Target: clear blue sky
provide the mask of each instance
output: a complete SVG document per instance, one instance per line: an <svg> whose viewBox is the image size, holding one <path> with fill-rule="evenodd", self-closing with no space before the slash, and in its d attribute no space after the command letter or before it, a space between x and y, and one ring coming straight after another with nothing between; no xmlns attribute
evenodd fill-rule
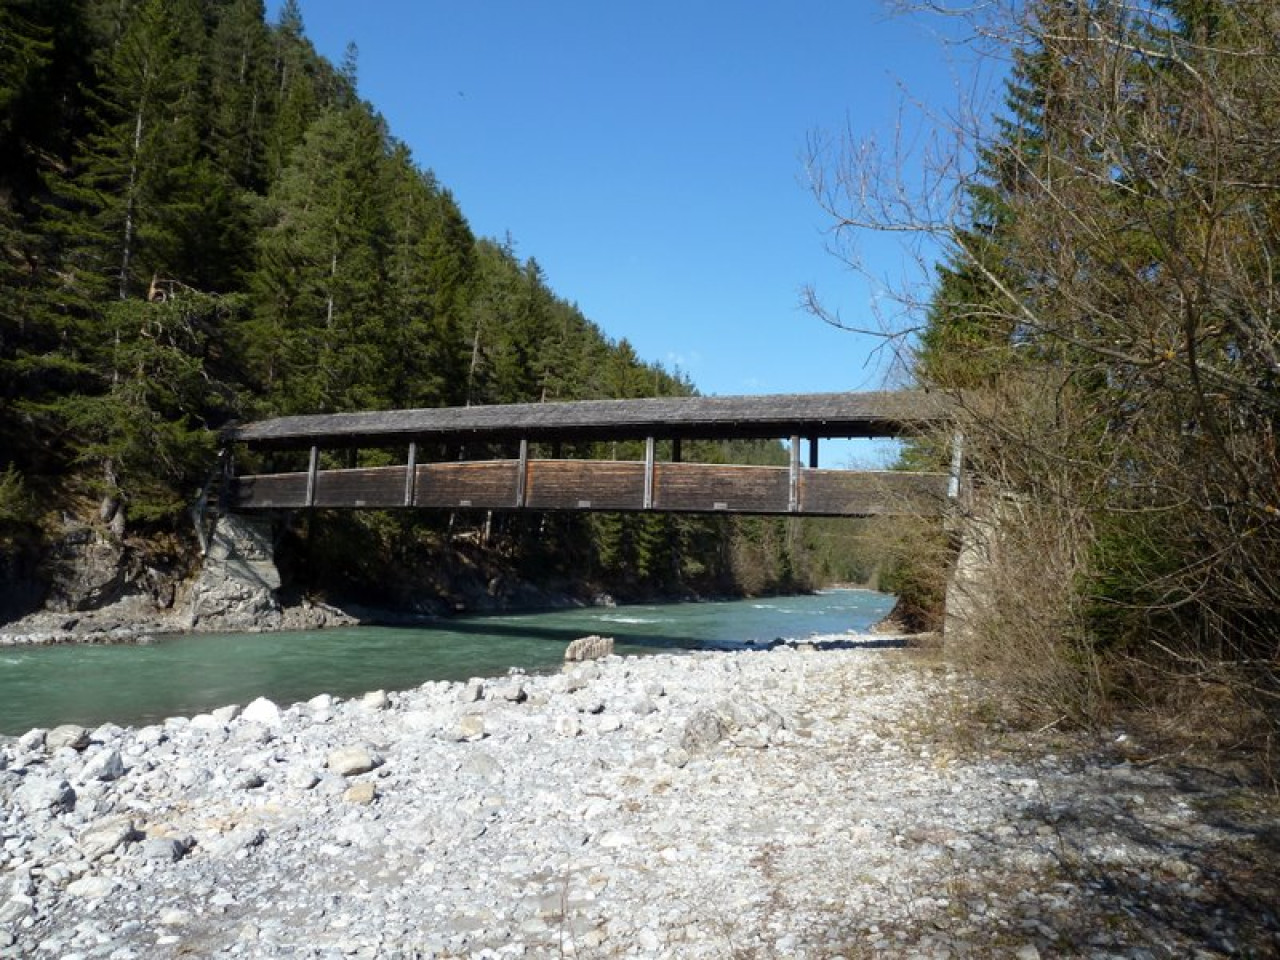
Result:
<svg viewBox="0 0 1280 960"><path fill-rule="evenodd" d="M800 307L801 289L810 284L848 319L871 317L873 288L826 252L828 224L805 183L804 152L809 134L844 130L891 139L906 92L943 108L955 102L955 71L930 22L887 16L880 0L650 0L640 3L546 0L301 0L306 33L321 53L338 64L349 41L358 45L359 93L386 117L392 132L455 196L477 235L514 239L518 256L537 258L556 294L575 303L613 339L629 338L642 358L685 371L706 395L875 389L883 385L887 364L872 353L875 343L827 326ZM879 271L897 275L903 257L895 239L870 239L862 249ZM276 16L280 0L269 0L269 16Z"/></svg>

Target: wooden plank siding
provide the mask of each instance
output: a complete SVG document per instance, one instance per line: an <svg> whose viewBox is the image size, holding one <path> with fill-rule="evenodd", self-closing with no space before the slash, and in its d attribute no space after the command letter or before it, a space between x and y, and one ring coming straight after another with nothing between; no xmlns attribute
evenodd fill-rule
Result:
<svg viewBox="0 0 1280 960"><path fill-rule="evenodd" d="M936 474L800 469L796 510L791 509L790 468L661 462L653 464L652 510L666 512L709 512L843 516L900 515L940 516L947 510L948 475ZM646 463L632 461L530 460L525 463L524 504L519 505L521 460L418 464L415 469L414 508L558 511L640 511L644 509ZM403 508L408 466L318 471L316 477L313 507L341 509ZM229 506L236 510L307 508L307 472L241 476L231 485Z"/></svg>
<svg viewBox="0 0 1280 960"><path fill-rule="evenodd" d="M235 509L291 509L306 506L307 472L296 472L239 476L232 481L232 488L229 493L230 505Z"/></svg>
<svg viewBox="0 0 1280 960"><path fill-rule="evenodd" d="M415 506L421 508L452 509L465 508L488 509L512 509L516 506L518 460L485 461L423 464L417 467Z"/></svg>
<svg viewBox="0 0 1280 960"><path fill-rule="evenodd" d="M403 465L378 468L322 470L317 473L314 500L314 506L322 508L389 508L403 506L406 469Z"/></svg>
<svg viewBox="0 0 1280 960"><path fill-rule="evenodd" d="M529 462L528 503L530 509L555 510L629 511L642 508L645 482L645 466L644 462L630 461L534 460Z"/></svg>
<svg viewBox="0 0 1280 960"><path fill-rule="evenodd" d="M949 506L948 487L950 477L944 474L898 472L894 471L866 472L843 470L802 470L800 477L800 499L811 512L824 515L944 516Z"/></svg>
<svg viewBox="0 0 1280 960"><path fill-rule="evenodd" d="M677 512L789 513L789 468L734 465L717 465L690 463L663 463L656 465L655 508Z"/></svg>

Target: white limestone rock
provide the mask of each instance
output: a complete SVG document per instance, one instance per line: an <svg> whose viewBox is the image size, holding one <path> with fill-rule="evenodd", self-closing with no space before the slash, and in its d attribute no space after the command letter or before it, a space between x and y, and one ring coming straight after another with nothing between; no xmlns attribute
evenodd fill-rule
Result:
<svg viewBox="0 0 1280 960"><path fill-rule="evenodd" d="M572 738L579 736L582 731L582 725L577 715L568 714L556 717L555 722L555 730L557 734L562 737Z"/></svg>
<svg viewBox="0 0 1280 960"><path fill-rule="evenodd" d="M484 715L477 713L468 713L459 717L455 729L455 739L465 741L472 741L481 739L486 736L486 721Z"/></svg>
<svg viewBox="0 0 1280 960"><path fill-rule="evenodd" d="M118 750L113 748L98 750L85 764L80 773L80 780L85 782L92 781L112 781L118 779L124 775L125 769L122 758Z"/></svg>
<svg viewBox="0 0 1280 960"><path fill-rule="evenodd" d="M382 763L382 759L370 746L363 744L355 744L342 747L330 752L326 761L327 768L334 774L345 777L355 776L373 770Z"/></svg>
<svg viewBox="0 0 1280 960"><path fill-rule="evenodd" d="M309 699L306 703L307 708L314 713L325 712L332 710L335 704L335 699L331 694L323 693Z"/></svg>
<svg viewBox="0 0 1280 960"><path fill-rule="evenodd" d="M188 851L192 844L180 838L160 836L146 838L140 846L140 853L143 860L151 862L171 863L181 859Z"/></svg>
<svg viewBox="0 0 1280 960"><path fill-rule="evenodd" d="M110 853L114 852L138 836L133 818L125 816L113 816L98 821L89 826L78 838L77 845L84 858L91 863Z"/></svg>
<svg viewBox="0 0 1280 960"><path fill-rule="evenodd" d="M264 697L259 697L246 706L241 714L240 718L245 724L253 723L260 724L266 727L277 727L283 722L279 706L269 699Z"/></svg>
<svg viewBox="0 0 1280 960"><path fill-rule="evenodd" d="M614 651L614 638L597 635L591 635L578 638L571 642L566 649L564 655L564 661L573 661L596 660L612 655Z"/></svg>
<svg viewBox="0 0 1280 960"><path fill-rule="evenodd" d="M74 809L77 794L66 780L35 776L27 778L13 793L15 806L29 814L55 813Z"/></svg>
<svg viewBox="0 0 1280 960"><path fill-rule="evenodd" d="M19 737L17 743L19 748L25 752L32 752L36 750L41 749L45 746L47 731L42 728L33 728Z"/></svg>
<svg viewBox="0 0 1280 960"><path fill-rule="evenodd" d="M68 884L65 892L72 897L89 900L99 900L108 896L116 889L117 883L113 878L95 875L87 875Z"/></svg>
<svg viewBox="0 0 1280 960"><path fill-rule="evenodd" d="M65 747L79 751L84 749L91 743L88 731L82 726L74 724L65 724L52 728L45 736L45 747L50 752L54 752Z"/></svg>
<svg viewBox="0 0 1280 960"><path fill-rule="evenodd" d="M367 710L374 711L379 711L386 710L390 705L390 700L386 691L381 689L368 692L364 694L360 701L361 707Z"/></svg>

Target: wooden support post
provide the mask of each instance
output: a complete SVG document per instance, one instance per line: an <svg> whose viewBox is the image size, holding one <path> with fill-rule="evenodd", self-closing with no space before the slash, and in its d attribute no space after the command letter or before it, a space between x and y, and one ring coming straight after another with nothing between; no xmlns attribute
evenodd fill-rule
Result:
<svg viewBox="0 0 1280 960"><path fill-rule="evenodd" d="M408 450L408 459L404 490L404 507L413 507L416 492L417 442L410 442Z"/></svg>
<svg viewBox="0 0 1280 960"><path fill-rule="evenodd" d="M518 474L516 480L516 507L521 508L525 507L529 456L529 443L527 438L521 438L519 445Z"/></svg>
<svg viewBox="0 0 1280 960"><path fill-rule="evenodd" d="M809 438L809 469L818 469L819 463L819 439L816 435Z"/></svg>
<svg viewBox="0 0 1280 960"><path fill-rule="evenodd" d="M644 479L643 510L649 510L653 507L655 460L655 439L652 435L646 438L645 470Z"/></svg>
<svg viewBox="0 0 1280 960"><path fill-rule="evenodd" d="M679 437L672 440L672 463L682 463L682 441Z"/></svg>
<svg viewBox="0 0 1280 960"><path fill-rule="evenodd" d="M959 498L961 476L963 460L964 435L959 429L953 433L950 470L947 495L950 500L955 500Z"/></svg>
<svg viewBox="0 0 1280 960"><path fill-rule="evenodd" d="M219 513L225 512L230 506L232 494L236 487L236 472L234 456L234 450L229 446L223 448L222 475L219 486L218 507Z"/></svg>
<svg viewBox="0 0 1280 960"><path fill-rule="evenodd" d="M310 449L310 453L306 487L305 506L308 508L314 507L319 455L317 445L312 445Z"/></svg>
<svg viewBox="0 0 1280 960"><path fill-rule="evenodd" d="M788 510L793 513L798 512L800 505L799 501L800 455L800 438L793 435L790 439L789 501Z"/></svg>

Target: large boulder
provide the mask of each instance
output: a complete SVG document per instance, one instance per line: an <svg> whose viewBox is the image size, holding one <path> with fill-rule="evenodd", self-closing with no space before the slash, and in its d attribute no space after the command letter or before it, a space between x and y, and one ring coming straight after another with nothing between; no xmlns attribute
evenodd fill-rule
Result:
<svg viewBox="0 0 1280 960"><path fill-rule="evenodd" d="M381 764L382 760L374 750L363 744L358 744L341 747L332 751L328 756L326 765L331 772L337 775L347 777L358 775L372 770Z"/></svg>
<svg viewBox="0 0 1280 960"><path fill-rule="evenodd" d="M77 750L82 750L90 744L90 737L88 731L82 726L74 724L65 724L53 728L45 735L45 747L51 752L67 747Z"/></svg>
<svg viewBox="0 0 1280 960"><path fill-rule="evenodd" d="M98 751L86 762L80 773L80 779L85 782L94 781L112 781L118 779L124 775L125 769L120 753L115 748L107 748Z"/></svg>
<svg viewBox="0 0 1280 960"><path fill-rule="evenodd" d="M130 841L138 838L139 834L132 819L126 816L111 816L94 822L83 831L77 840L77 846L86 860L93 862L108 854L113 853Z"/></svg>
<svg viewBox="0 0 1280 960"><path fill-rule="evenodd" d="M13 800L17 808L29 814L51 813L55 814L74 809L76 798L75 792L65 780L42 777L31 777L13 792Z"/></svg>
<svg viewBox="0 0 1280 960"><path fill-rule="evenodd" d="M720 700L711 705L698 708L688 717L679 746L690 755L711 750L723 740L730 740L738 746L766 747L778 732L787 726L785 718L771 707L746 697L736 696Z"/></svg>

